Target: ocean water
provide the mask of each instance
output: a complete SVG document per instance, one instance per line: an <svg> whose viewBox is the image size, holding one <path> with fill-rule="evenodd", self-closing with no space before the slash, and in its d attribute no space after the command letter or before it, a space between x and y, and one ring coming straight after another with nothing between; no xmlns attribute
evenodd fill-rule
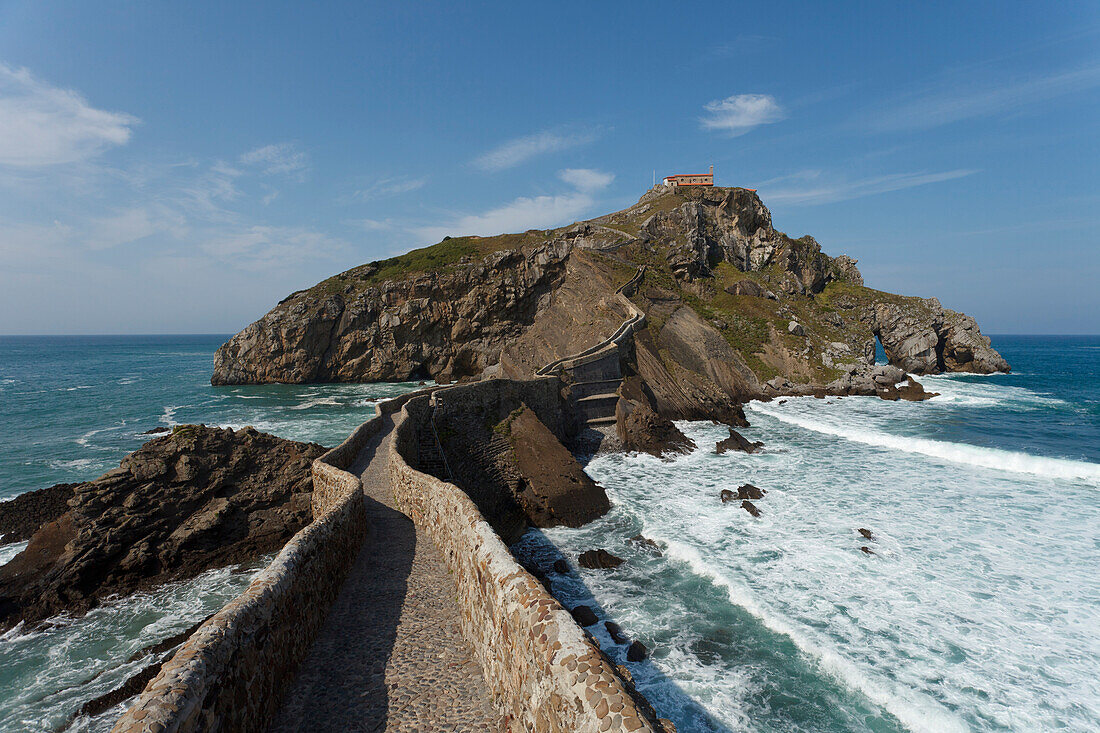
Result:
<svg viewBox="0 0 1100 733"><path fill-rule="evenodd" d="M628 561L618 569L552 577L559 597L592 606L650 648L650 660L632 667L639 686L680 731L1100 731L1100 338L1002 337L993 340L1015 369L1011 375L924 377L921 382L941 396L924 403L890 403L873 398L802 398L749 405L746 437L766 443L761 454L714 453L726 429L703 422L680 424L699 449L667 462L643 455L598 455L586 468L606 488L615 506L608 515L582 528L530 531L518 548L547 564L560 553L574 561L580 551L602 546ZM717 494L745 482L767 490L757 519ZM626 654L600 627L593 627L604 649L621 662ZM660 556L628 541L640 533L659 542ZM874 542L860 536L859 527L873 531Z"/></svg>
<svg viewBox="0 0 1100 733"><path fill-rule="evenodd" d="M57 483L94 479L154 436L141 434L152 428L192 422L238 428L246 425L287 438L335 446L372 414L377 401L414 389L417 384L333 385L276 385L214 388L209 383L213 354L227 336L145 336L139 337L0 337L0 500ZM105 604L81 619L54 618L51 628L30 632L19 626L0 637L0 731L109 731L122 707L93 718L73 717L83 703L111 690L154 660L149 657L128 661L134 653L191 626L235 597L265 563L251 567L216 569L192 580ZM25 546L0 540L0 565Z"/></svg>
<svg viewBox="0 0 1100 733"><path fill-rule="evenodd" d="M682 731L1100 731L1100 338L995 338L1016 371L1012 375L926 377L920 381L943 395L923 404L889 403L871 398L793 399L749 406L746 436L766 442L763 453L715 455L712 446L727 433L708 423L683 423L699 450L669 462L638 455L601 455L586 466L614 499L611 513L583 528L529 532L519 549L546 560L602 546L628 560L621 568L555 578L555 592L571 602L586 602L650 647L651 659L631 666L640 687ZM148 428L188 422L255 427L281 436L335 445L369 415L376 401L415 388L414 384L210 387L208 379L220 336L107 338L0 338L0 499L55 483L95 478L148 439ZM151 660L128 661L133 652L190 626L240 592L260 565L227 569L105 605L80 619L56 619L54 627L30 633L20 627L0 637L0 731L108 730L120 709L94 719L72 718L83 702L112 689ZM718 499L718 491L749 482L767 490L758 519ZM639 532L660 542L660 556L628 542ZM621 661L626 652L597 627L602 647ZM20 549L0 542L0 563ZM859 536L860 527L872 529L876 542Z"/></svg>

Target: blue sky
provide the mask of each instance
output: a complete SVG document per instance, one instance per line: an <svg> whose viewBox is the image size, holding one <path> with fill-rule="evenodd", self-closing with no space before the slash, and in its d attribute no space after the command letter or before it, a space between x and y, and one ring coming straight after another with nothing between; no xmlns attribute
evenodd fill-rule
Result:
<svg viewBox="0 0 1100 733"><path fill-rule="evenodd" d="M870 287L938 298L975 316L992 333L1100 333L1100 3L624 3L482 4L408 3L0 2L0 333L233 332L261 315L283 296L349 267L462 233L488 234L564 224L630 205L648 188L654 175L715 169L718 183L758 188L778 228L796 236L813 233L827 253L856 256Z"/></svg>

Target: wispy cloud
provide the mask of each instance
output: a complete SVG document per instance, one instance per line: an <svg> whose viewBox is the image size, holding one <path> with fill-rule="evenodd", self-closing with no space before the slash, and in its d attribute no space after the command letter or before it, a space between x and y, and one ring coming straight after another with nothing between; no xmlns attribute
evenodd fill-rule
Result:
<svg viewBox="0 0 1100 733"><path fill-rule="evenodd" d="M161 206L139 206L120 211L110 216L93 218L88 224L82 239L83 244L92 249L105 249L128 244L142 240L155 234L172 232L176 237L181 236L185 229L184 217Z"/></svg>
<svg viewBox="0 0 1100 733"><path fill-rule="evenodd" d="M762 94L741 94L709 102L704 105L705 115L699 119L704 129L723 132L731 136L739 136L760 125L773 123L785 118L785 112L773 96Z"/></svg>
<svg viewBox="0 0 1100 733"><path fill-rule="evenodd" d="M581 191L594 191L608 187L615 178L614 174L591 169L566 169L559 172L559 178L568 184Z"/></svg>
<svg viewBox="0 0 1100 733"><path fill-rule="evenodd" d="M414 228L410 230L425 241L437 241L447 235L492 235L501 233L554 227L573 222L592 209L596 202L594 197L596 193L609 185L613 179L614 175L589 169L568 169L559 172L559 178L573 186L575 190L561 194L518 198L508 203L481 213L461 216L441 225Z"/></svg>
<svg viewBox="0 0 1100 733"><path fill-rule="evenodd" d="M830 179L819 171L806 171L769 180L757 185L761 196L768 203L777 202L798 205L811 205L832 203L956 179L971 175L979 171L968 169L957 169L941 172L896 173L854 180L839 178Z"/></svg>
<svg viewBox="0 0 1100 733"><path fill-rule="evenodd" d="M361 201L369 201L412 192L420 189L427 183L427 179L422 177L399 176L379 179L368 186L354 192L351 198Z"/></svg>
<svg viewBox="0 0 1100 733"><path fill-rule="evenodd" d="M904 96L878 110L870 110L874 117L866 124L878 131L893 131L931 128L964 120L1008 113L1031 106L1037 106L1057 98L1087 92L1100 87L1100 64L1086 67L992 85L956 78L946 78L935 84L927 84L918 90Z"/></svg>
<svg viewBox="0 0 1100 733"><path fill-rule="evenodd" d="M315 260L333 260L343 256L350 250L346 242L307 228L254 225L239 230L212 235L201 246L201 250L217 260L231 263L238 268L252 271L278 269Z"/></svg>
<svg viewBox="0 0 1100 733"><path fill-rule="evenodd" d="M77 92L56 87L36 78L25 68L16 69L0 63L0 165L23 167L45 166L76 162L95 156L110 147L127 143L138 120L131 115L95 109Z"/></svg>
<svg viewBox="0 0 1100 733"><path fill-rule="evenodd" d="M259 147L241 155L238 161L247 166L255 167L267 175L292 174L299 174L308 168L308 158L306 154L300 151L291 143L284 142Z"/></svg>
<svg viewBox="0 0 1100 733"><path fill-rule="evenodd" d="M598 137L594 131L586 131L578 132L545 131L510 140L474 159L474 166L486 171L499 171L514 167L537 156L573 148L593 142Z"/></svg>

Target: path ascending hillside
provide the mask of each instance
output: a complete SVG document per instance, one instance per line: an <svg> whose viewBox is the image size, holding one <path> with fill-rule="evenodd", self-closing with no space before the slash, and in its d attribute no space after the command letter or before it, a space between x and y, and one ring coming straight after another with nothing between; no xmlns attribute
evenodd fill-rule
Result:
<svg viewBox="0 0 1100 733"><path fill-rule="evenodd" d="M369 534L310 652L287 693L270 731L470 731L499 729L480 668L461 633L453 580L431 539L416 528L410 519L395 508L385 457L393 437L394 422L388 415L380 433L365 447L353 469L362 476Z"/></svg>

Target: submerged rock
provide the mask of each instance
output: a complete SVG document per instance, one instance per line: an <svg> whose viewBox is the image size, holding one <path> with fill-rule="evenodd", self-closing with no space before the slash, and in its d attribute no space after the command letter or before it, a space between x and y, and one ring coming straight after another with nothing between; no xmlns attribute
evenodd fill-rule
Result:
<svg viewBox="0 0 1100 733"><path fill-rule="evenodd" d="M756 452L764 446L763 442L752 442L743 437L736 431L731 428L729 430L729 437L720 441L716 445L716 453L722 454L728 451L739 451L751 454Z"/></svg>
<svg viewBox="0 0 1100 733"><path fill-rule="evenodd" d="M604 625L609 634L615 643L624 644L629 640L622 631L621 627L616 623L608 620Z"/></svg>
<svg viewBox="0 0 1100 733"><path fill-rule="evenodd" d="M860 528L856 531L858 531L860 535L869 540L873 541L877 541L876 537L871 530L864 528Z"/></svg>
<svg viewBox="0 0 1100 733"><path fill-rule="evenodd" d="M585 627L593 625L598 622L598 618L592 609L585 605L578 605L571 610L570 613L580 626Z"/></svg>
<svg viewBox="0 0 1100 733"><path fill-rule="evenodd" d="M720 492L720 498L723 503L740 500L757 499L762 499L766 491L751 484L744 484L735 491L724 489Z"/></svg>
<svg viewBox="0 0 1100 733"><path fill-rule="evenodd" d="M566 560L560 558L555 560L553 564L553 569L556 573L561 574L569 574L569 566Z"/></svg>
<svg viewBox="0 0 1100 733"><path fill-rule="evenodd" d="M0 570L0 628L22 621L36 622L64 611L82 614L112 594L126 594L174 579L191 577L210 568L249 562L279 548L311 519L311 462L326 450L319 445L293 442L245 428L237 431L193 425L177 427L172 434L155 438L98 479L76 485L67 512L35 531L26 549Z"/></svg>
<svg viewBox="0 0 1100 733"><path fill-rule="evenodd" d="M751 514L754 517L760 517L761 513L759 509L749 500L745 500L741 502L741 507Z"/></svg>
<svg viewBox="0 0 1100 733"><path fill-rule="evenodd" d="M587 551L579 555L578 560L580 566L589 569L612 569L617 567L625 561L603 549L601 549Z"/></svg>
<svg viewBox="0 0 1100 733"><path fill-rule="evenodd" d="M640 534L630 537L628 542L633 545L650 553L656 556L662 556L662 552L657 542Z"/></svg>

